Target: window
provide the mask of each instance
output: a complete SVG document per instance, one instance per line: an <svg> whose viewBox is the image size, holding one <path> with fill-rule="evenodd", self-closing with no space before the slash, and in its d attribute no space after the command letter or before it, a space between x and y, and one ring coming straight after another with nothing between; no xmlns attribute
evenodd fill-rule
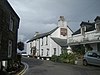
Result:
<svg viewBox="0 0 100 75"><path fill-rule="evenodd" d="M10 19L10 23L9 28L12 32L13 31L14 25L14 21L12 17Z"/></svg>
<svg viewBox="0 0 100 75"><path fill-rule="evenodd" d="M47 56L49 56L49 49L47 47Z"/></svg>
<svg viewBox="0 0 100 75"><path fill-rule="evenodd" d="M56 55L56 48L54 48L54 55Z"/></svg>
<svg viewBox="0 0 100 75"><path fill-rule="evenodd" d="M32 41L30 44L30 48L32 48Z"/></svg>
<svg viewBox="0 0 100 75"><path fill-rule="evenodd" d="M63 28L60 29L60 34L64 36L68 35L67 34L67 29Z"/></svg>
<svg viewBox="0 0 100 75"><path fill-rule="evenodd" d="M1 49L1 32L0 34L0 51Z"/></svg>
<svg viewBox="0 0 100 75"><path fill-rule="evenodd" d="M88 52L87 55L88 56L92 57L93 52L92 54L92 52Z"/></svg>
<svg viewBox="0 0 100 75"><path fill-rule="evenodd" d="M95 53L92 54L93 57L97 57L98 55Z"/></svg>
<svg viewBox="0 0 100 75"><path fill-rule="evenodd" d="M99 31L100 31L100 24L96 24L96 30Z"/></svg>
<svg viewBox="0 0 100 75"><path fill-rule="evenodd" d="M41 46L43 46L43 39L42 37L42 42Z"/></svg>
<svg viewBox="0 0 100 75"><path fill-rule="evenodd" d="M12 41L10 39L8 42L8 57L11 57L12 55Z"/></svg>
<svg viewBox="0 0 100 75"><path fill-rule="evenodd" d="M37 40L35 40L35 46L37 46Z"/></svg>
<svg viewBox="0 0 100 75"><path fill-rule="evenodd" d="M48 45L48 35L46 38L46 45Z"/></svg>
<svg viewBox="0 0 100 75"><path fill-rule="evenodd" d="M43 49L41 49L41 54L43 57Z"/></svg>
<svg viewBox="0 0 100 75"><path fill-rule="evenodd" d="M97 54L95 53L90 52L89 51L88 56L93 57L97 57Z"/></svg>

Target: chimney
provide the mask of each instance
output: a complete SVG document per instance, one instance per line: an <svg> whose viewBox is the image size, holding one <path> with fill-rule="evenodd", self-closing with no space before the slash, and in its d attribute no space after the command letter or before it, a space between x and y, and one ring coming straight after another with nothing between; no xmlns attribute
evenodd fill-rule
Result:
<svg viewBox="0 0 100 75"><path fill-rule="evenodd" d="M60 16L60 19L58 21L58 27L67 27L67 22L65 20L64 16Z"/></svg>
<svg viewBox="0 0 100 75"><path fill-rule="evenodd" d="M35 32L35 35L34 36L40 35L39 34L39 32Z"/></svg>
<svg viewBox="0 0 100 75"><path fill-rule="evenodd" d="M65 21L64 16L60 16L60 21Z"/></svg>
<svg viewBox="0 0 100 75"><path fill-rule="evenodd" d="M88 24L90 22L88 19Z"/></svg>

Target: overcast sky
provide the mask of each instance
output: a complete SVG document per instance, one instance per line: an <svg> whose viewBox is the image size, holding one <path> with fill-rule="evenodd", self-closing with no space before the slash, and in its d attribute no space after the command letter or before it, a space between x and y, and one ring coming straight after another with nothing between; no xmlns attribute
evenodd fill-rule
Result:
<svg viewBox="0 0 100 75"><path fill-rule="evenodd" d="M83 21L88 21L89 19L92 23L93 21L96 16L100 16L100 0L8 0L11 5L15 11L16 11L19 16L21 20L20 20L19 37L23 42L24 39L24 41L29 39L33 37L34 33L38 31L39 32L41 33L46 32L56 27L57 25L57 21L58 23L59 16L64 16L66 20L67 21L70 28L74 31L78 29L79 28L79 24Z"/></svg>

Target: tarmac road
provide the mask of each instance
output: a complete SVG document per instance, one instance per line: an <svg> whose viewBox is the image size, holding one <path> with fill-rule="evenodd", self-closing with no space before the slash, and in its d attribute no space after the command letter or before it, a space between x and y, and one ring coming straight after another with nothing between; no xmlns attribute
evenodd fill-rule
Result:
<svg viewBox="0 0 100 75"><path fill-rule="evenodd" d="M40 60L32 58L24 58L21 60L29 65L29 67L25 74L23 75L100 75L100 67L93 66L89 66L75 65L68 64L62 63L57 63L49 61L44 60Z"/></svg>

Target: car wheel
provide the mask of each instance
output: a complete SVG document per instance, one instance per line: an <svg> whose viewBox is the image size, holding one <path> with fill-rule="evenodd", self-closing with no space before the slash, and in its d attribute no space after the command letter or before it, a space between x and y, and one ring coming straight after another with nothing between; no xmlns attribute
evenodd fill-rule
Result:
<svg viewBox="0 0 100 75"><path fill-rule="evenodd" d="M83 65L85 66L89 65L88 64L86 60L83 60Z"/></svg>

